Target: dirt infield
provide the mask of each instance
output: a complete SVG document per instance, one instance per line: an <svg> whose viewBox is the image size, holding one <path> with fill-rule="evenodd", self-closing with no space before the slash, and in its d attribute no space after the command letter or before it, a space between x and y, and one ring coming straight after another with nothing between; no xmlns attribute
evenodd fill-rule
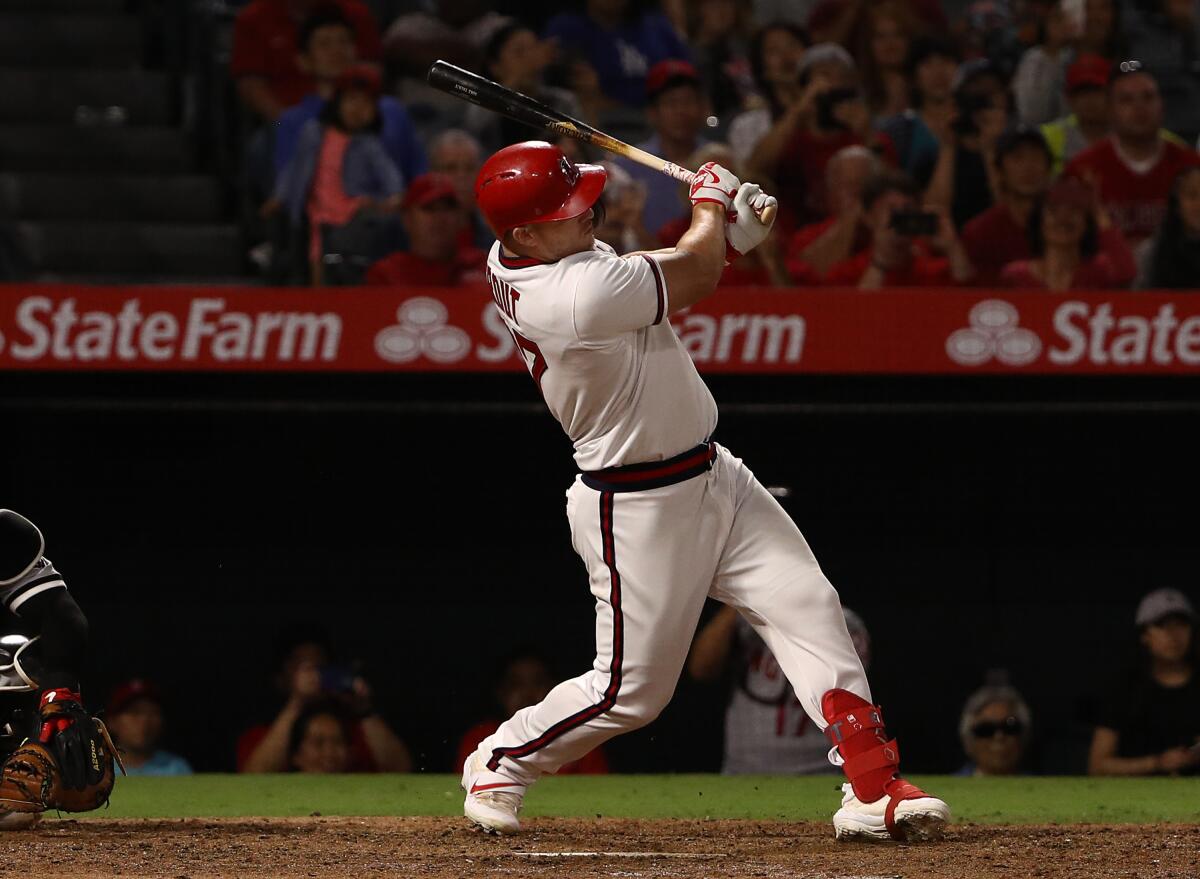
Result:
<svg viewBox="0 0 1200 879"><path fill-rule="evenodd" d="M36 831L0 835L0 877L189 877L488 877L791 877L807 879L965 879L969 877L1088 877L1135 877L1139 879L1200 877L1200 827L1185 825L1133 826L957 826L943 843L921 846L835 844L828 825L729 821L647 821L616 819L529 819L524 835L503 839L482 836L464 828L460 820L440 818L311 818L307 819L201 820L47 821Z"/></svg>

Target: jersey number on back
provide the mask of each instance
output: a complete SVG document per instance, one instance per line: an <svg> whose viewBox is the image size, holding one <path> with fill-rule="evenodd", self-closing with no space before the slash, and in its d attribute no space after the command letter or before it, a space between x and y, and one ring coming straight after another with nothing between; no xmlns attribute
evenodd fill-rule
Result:
<svg viewBox="0 0 1200 879"><path fill-rule="evenodd" d="M537 345L516 331L509 329L534 380L540 391L542 378L548 367L545 359Z"/></svg>

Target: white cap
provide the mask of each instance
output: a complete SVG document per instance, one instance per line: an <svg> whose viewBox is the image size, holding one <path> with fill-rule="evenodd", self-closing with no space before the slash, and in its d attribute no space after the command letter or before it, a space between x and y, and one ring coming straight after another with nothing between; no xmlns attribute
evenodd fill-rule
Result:
<svg viewBox="0 0 1200 879"><path fill-rule="evenodd" d="M1135 625L1139 627L1158 622L1167 616L1178 615L1194 619L1196 615L1192 604L1184 594L1176 589L1166 588L1150 592L1142 598L1138 606L1135 617Z"/></svg>

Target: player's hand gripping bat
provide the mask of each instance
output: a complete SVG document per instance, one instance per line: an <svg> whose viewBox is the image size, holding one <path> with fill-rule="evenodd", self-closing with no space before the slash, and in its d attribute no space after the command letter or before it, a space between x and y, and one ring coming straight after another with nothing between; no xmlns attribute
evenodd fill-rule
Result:
<svg viewBox="0 0 1200 879"><path fill-rule="evenodd" d="M682 182L690 183L693 172L617 139L585 123L534 99L459 67L440 60L430 67L426 79L435 88L533 127L549 129L559 134L593 145L651 168ZM760 213L761 223L770 226L777 208L771 204Z"/></svg>

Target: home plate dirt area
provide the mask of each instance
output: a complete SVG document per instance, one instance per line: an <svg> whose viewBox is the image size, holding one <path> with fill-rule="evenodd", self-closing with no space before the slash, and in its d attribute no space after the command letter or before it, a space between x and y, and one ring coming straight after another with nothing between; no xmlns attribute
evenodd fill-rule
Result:
<svg viewBox="0 0 1200 879"><path fill-rule="evenodd" d="M965 879L969 877L1079 877L1135 877L1139 879L1200 877L1200 827L1193 825L957 825L941 843L914 846L835 843L828 824L726 820L530 819L522 835L502 838L485 836L467 829L459 818L313 818L47 821L36 831L0 834L0 878L64 876L76 878L121 876L186 877L469 877L473 876L564 877L793 877L807 879Z"/></svg>

